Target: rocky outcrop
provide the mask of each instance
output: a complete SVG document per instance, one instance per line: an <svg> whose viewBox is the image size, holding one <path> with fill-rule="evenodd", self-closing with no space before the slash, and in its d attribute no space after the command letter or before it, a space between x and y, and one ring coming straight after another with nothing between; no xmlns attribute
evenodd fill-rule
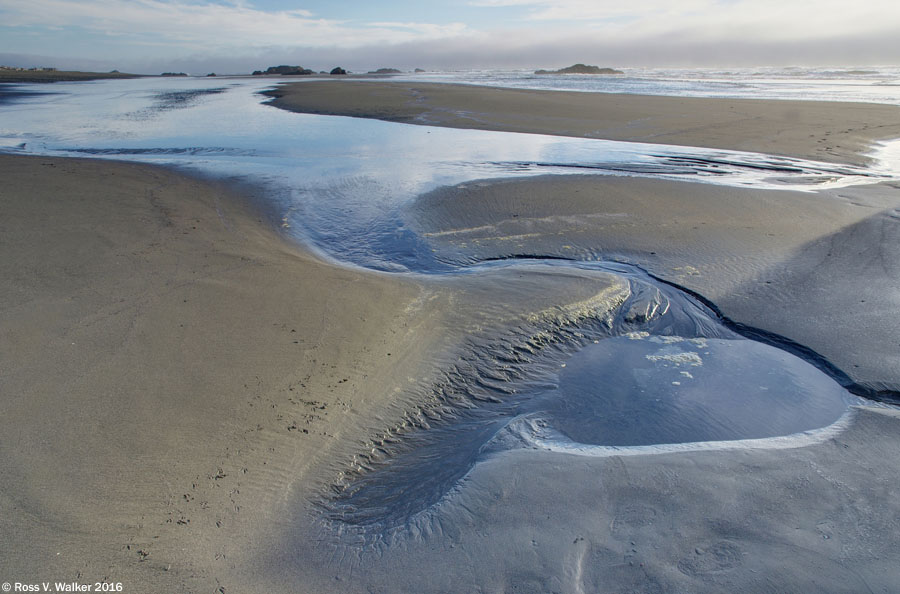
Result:
<svg viewBox="0 0 900 594"><path fill-rule="evenodd" d="M331 75L346 75L347 71L340 67L334 67L330 72Z"/></svg>
<svg viewBox="0 0 900 594"><path fill-rule="evenodd" d="M597 66L578 63L572 66L553 71L547 70L538 70L534 73L539 75L556 74L599 74L603 75L620 74L624 74L624 72L622 71L610 68L601 68Z"/></svg>
<svg viewBox="0 0 900 594"><path fill-rule="evenodd" d="M304 68L302 66L281 65L277 66L273 66L269 67L264 71L257 70L252 73L254 75L310 75L315 73L312 70Z"/></svg>
<svg viewBox="0 0 900 594"><path fill-rule="evenodd" d="M393 68L380 68L373 71L369 71L368 74L400 74L401 72L400 70Z"/></svg>

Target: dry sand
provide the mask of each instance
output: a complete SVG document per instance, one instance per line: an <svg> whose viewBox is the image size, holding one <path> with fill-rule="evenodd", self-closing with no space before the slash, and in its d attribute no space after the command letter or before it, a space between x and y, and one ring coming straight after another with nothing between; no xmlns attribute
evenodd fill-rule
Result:
<svg viewBox="0 0 900 594"><path fill-rule="evenodd" d="M900 138L900 107L875 104L733 99L716 99L508 89L433 83L373 82L336 80L300 82L284 85L269 93L278 107L301 112L372 118L417 124L583 137L740 150L814 159L828 162L865 163L862 153L868 151L874 141Z"/></svg>
<svg viewBox="0 0 900 594"><path fill-rule="evenodd" d="M163 169L111 162L2 156L0 207L0 578L5 581L121 581L125 592L323 592L842 591L893 591L899 582L897 485L900 421L896 412L862 408L838 430L806 441L654 455L592 457L528 450L510 451L476 466L452 500L390 547L339 541L322 531L309 500L379 433L397 425L464 337L540 316L577 316L582 303L614 305L622 288L611 278L588 279L554 272L554 283L512 269L499 277L427 280L348 270L317 259L279 237L249 196ZM888 295L869 320L877 326L892 306L895 187L869 186L827 194L744 192L680 183L586 178L543 179L447 189L419 200L407 216L440 249L479 257L512 251L611 254L636 261L715 298L728 311L764 319L769 283L786 302L775 309L793 317L801 295L810 307L835 287L843 300L859 297L855 266L869 262L862 280L879 279ZM849 112L809 104L792 116L789 104L647 98L634 98L635 106L670 105L644 123L626 118L630 104L600 126L567 114L556 122L556 132L583 135L634 127L633 138L845 160L873 139L899 133L885 122L897 109L857 105ZM446 117L445 126L468 119L434 105L429 85L421 112L402 105L424 86L379 83L388 95L381 105L346 93L352 82L295 84L292 93L322 87L334 101L362 102L360 114L390 119ZM495 106L499 129L551 130L559 113L577 113L568 104L525 118L534 103L578 94L498 92L522 99ZM873 370L883 373L897 350L886 348ZM829 277L815 275L824 248L835 248L824 260ZM831 301L834 324L853 321ZM807 107L830 112L807 122ZM439 197L451 197L466 208L448 208ZM680 208L677 220L666 209L671 200ZM729 120L732 104L744 111Z"/></svg>
<svg viewBox="0 0 900 594"><path fill-rule="evenodd" d="M282 239L240 198L222 188L158 168L104 161L2 156L0 207L0 395L0 580L30 583L46 581L123 582L126 592L214 592L220 578L258 549L270 546L269 532L278 522L281 501L348 429L346 419L366 415L391 397L391 377L413 367L429 336L415 327L437 314L419 303L423 289L398 279L339 268L316 260Z"/></svg>

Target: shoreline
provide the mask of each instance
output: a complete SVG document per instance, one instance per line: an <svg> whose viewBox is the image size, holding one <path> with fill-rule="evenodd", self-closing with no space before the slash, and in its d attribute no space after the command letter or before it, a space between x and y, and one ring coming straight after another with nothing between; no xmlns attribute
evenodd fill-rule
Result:
<svg viewBox="0 0 900 594"><path fill-rule="evenodd" d="M288 82L265 94L273 98L269 104L282 109L304 113L358 117L422 125L555 135L748 151L836 163L866 165L871 160L867 155L877 142L900 138L900 107L881 104L749 99L701 98L511 89L439 83L368 82L348 80Z"/></svg>
<svg viewBox="0 0 900 594"><path fill-rule="evenodd" d="M457 242L475 259L519 254L576 257L621 257L705 298L737 324L784 338L797 349L809 348L837 370L858 393L893 402L900 391L900 370L890 353L900 329L891 314L900 304L882 263L900 255L895 246L896 181L806 192L766 191L657 180L562 175L517 181L484 179L434 191L443 219L417 229L421 233L438 233L430 242L439 251ZM418 124L683 144L863 164L872 142L900 135L900 106L761 100L704 99L553 91L516 90L437 83L425 84L342 81L288 83L269 93L274 107L309 113L323 113ZM637 202L627 196L633 190L641 197ZM420 197L412 210L428 199Z"/></svg>

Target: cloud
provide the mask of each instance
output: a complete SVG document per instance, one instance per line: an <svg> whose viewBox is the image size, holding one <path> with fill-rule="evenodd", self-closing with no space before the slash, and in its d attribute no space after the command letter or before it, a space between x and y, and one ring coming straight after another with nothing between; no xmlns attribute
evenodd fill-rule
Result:
<svg viewBox="0 0 900 594"><path fill-rule="evenodd" d="M359 71L380 67L423 68L562 67L578 61L608 66L855 64L900 62L895 23L900 22L900 3L877 0L859 0L848 10L843 0L647 0L629 3L592 0L471 0L488 18L501 8L503 19L481 19L482 29L461 23L435 23L402 20L388 3L375 23L328 18L303 10L262 11L246 0L0 0L0 50L43 56L35 65L53 65L48 56L59 56L58 64L95 61L122 70L151 73L166 70L239 72L279 63L299 64L316 69L329 69L337 64Z"/></svg>
<svg viewBox="0 0 900 594"><path fill-rule="evenodd" d="M521 22L548 23L566 21L593 27L605 35L621 39L647 38L662 35L678 35L692 39L742 39L748 41L812 39L871 33L879 34L895 30L900 19L900 4L894 0L858 0L850 5L844 0L677 0L643 0L639 2L599 2L595 0L471 0L470 5L482 7L518 7L524 10Z"/></svg>
<svg viewBox="0 0 900 594"><path fill-rule="evenodd" d="M305 10L262 11L241 0L221 4L210 2L195 3L177 0L0 0L0 19L6 27L68 27L108 36L154 37L162 43L175 43L187 48L266 47L281 45L303 45L309 47L357 47L375 44L390 44L463 35L467 32L466 26L459 23L440 25L425 23L384 23L353 27L343 20L320 18Z"/></svg>

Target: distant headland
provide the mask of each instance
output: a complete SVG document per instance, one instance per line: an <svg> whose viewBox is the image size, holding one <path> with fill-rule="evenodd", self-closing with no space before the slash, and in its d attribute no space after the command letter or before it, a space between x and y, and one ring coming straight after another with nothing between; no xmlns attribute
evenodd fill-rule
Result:
<svg viewBox="0 0 900 594"><path fill-rule="evenodd" d="M141 75L122 73L116 70L104 73L75 71L63 71L50 67L23 68L7 66L0 66L0 82L11 83L29 83L78 81L117 78L135 78Z"/></svg>

